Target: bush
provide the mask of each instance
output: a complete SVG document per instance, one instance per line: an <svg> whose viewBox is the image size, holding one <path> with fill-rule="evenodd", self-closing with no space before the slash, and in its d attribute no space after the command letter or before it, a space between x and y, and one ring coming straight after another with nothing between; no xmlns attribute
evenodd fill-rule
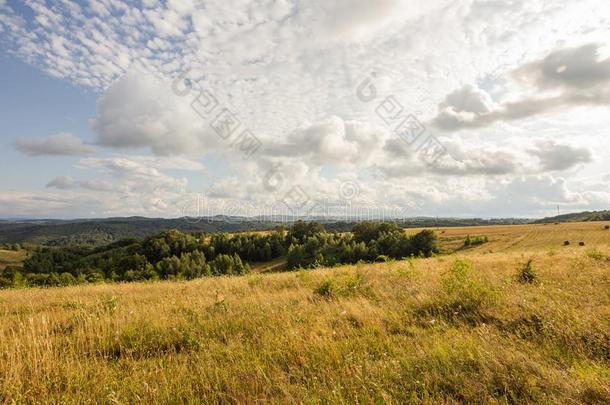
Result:
<svg viewBox="0 0 610 405"><path fill-rule="evenodd" d="M599 250L595 248L594 248L587 250L586 255L588 257L595 260L602 260L606 259L606 256Z"/></svg>
<svg viewBox="0 0 610 405"><path fill-rule="evenodd" d="M432 309L436 314L446 316L450 318L462 318L471 321L478 321L482 316L482 309L492 303L494 298L494 294L492 290L474 277L472 273L472 266L470 262L460 259L456 259L449 269L442 275L441 282L441 294L437 297L437 301L432 305Z"/></svg>
<svg viewBox="0 0 610 405"><path fill-rule="evenodd" d="M319 286L314 289L314 294L318 295L325 298L330 298L336 295L339 288L338 284L335 280L331 278L332 279L327 279L323 281Z"/></svg>
<svg viewBox="0 0 610 405"><path fill-rule="evenodd" d="M517 282L524 284L530 283L529 284L533 283L537 281L538 277L534 270L532 265L533 261L533 258L529 258L524 264L519 267L517 275Z"/></svg>
<svg viewBox="0 0 610 405"><path fill-rule="evenodd" d="M70 273L65 272L61 274L60 274L59 278L62 286L68 286L77 284L77 279Z"/></svg>
<svg viewBox="0 0 610 405"><path fill-rule="evenodd" d="M364 295L368 294L368 289L364 282L362 275L357 274L334 278L328 278L321 282L314 290L314 294L328 299L343 297L351 297L359 294Z"/></svg>
<svg viewBox="0 0 610 405"><path fill-rule="evenodd" d="M570 241L567 240L563 242L563 245L566 246L570 245Z"/></svg>
<svg viewBox="0 0 610 405"><path fill-rule="evenodd" d="M438 253L437 240L437 236L433 231L429 230L423 230L411 237L411 245L414 250L416 255L422 255L425 257L430 257L434 253Z"/></svg>
<svg viewBox="0 0 610 405"><path fill-rule="evenodd" d="M375 261L377 262L381 262L386 263L390 262L392 260L386 255L378 255Z"/></svg>
<svg viewBox="0 0 610 405"><path fill-rule="evenodd" d="M484 243L488 242L488 237L483 235L484 236L475 235L471 237L470 235L467 235L464 242L464 246L467 247L480 245Z"/></svg>

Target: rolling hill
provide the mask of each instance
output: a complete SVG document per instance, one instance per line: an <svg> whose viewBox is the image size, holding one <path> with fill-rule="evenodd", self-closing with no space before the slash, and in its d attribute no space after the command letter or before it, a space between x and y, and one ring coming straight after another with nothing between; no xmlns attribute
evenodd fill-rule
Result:
<svg viewBox="0 0 610 405"><path fill-rule="evenodd" d="M129 217L121 218L58 220L53 219L43 220L0 220L0 244L28 243L61 246L83 245L90 246L99 246L126 238L140 238L152 235L168 229L175 229L185 232L200 232L213 233L217 232L262 231L272 229L279 225L294 222L300 218L283 217L280 221L272 217L255 217L251 218L219 216L198 219L186 218L165 219L161 218ZM510 218L504 219L468 219L419 217L399 220L399 225L405 228L446 226L451 227L483 225L493 225L526 223L531 220ZM322 223L329 231L349 231L357 223L355 219L330 218L311 218Z"/></svg>
<svg viewBox="0 0 610 405"><path fill-rule="evenodd" d="M601 211L587 211L575 213L569 213L551 217L547 217L539 220L534 221L534 223L543 223L566 222L577 222L600 221L606 221L610 220L610 210L605 210Z"/></svg>

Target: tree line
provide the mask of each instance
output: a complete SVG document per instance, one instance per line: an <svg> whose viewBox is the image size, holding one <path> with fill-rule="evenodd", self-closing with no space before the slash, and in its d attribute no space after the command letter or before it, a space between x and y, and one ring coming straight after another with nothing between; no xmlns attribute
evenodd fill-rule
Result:
<svg viewBox="0 0 610 405"><path fill-rule="evenodd" d="M287 256L287 270L374 261L384 258L399 258L417 256L429 256L436 252L436 236L432 231L424 230L410 237L394 223L382 223L366 222L356 224L350 233L329 232L320 223L297 221L288 230L281 226L267 233L227 234L186 233L176 230L170 230L142 239L125 239L99 247L76 246L62 247L43 246L35 249L22 267L10 266L0 271L0 287L37 286L60 286L103 281L125 282L151 280L188 280L206 276L231 275L241 275L249 272L251 263L264 262Z"/></svg>

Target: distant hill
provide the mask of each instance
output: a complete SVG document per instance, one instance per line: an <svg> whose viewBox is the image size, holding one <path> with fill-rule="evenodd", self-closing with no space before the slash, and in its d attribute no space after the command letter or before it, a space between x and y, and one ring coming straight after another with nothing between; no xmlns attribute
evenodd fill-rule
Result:
<svg viewBox="0 0 610 405"><path fill-rule="evenodd" d="M587 211L576 213L570 213L552 217L548 217L538 220L537 220L532 223L543 223L566 222L577 222L600 221L610 221L610 210L605 210L603 211Z"/></svg>
<svg viewBox="0 0 610 405"><path fill-rule="evenodd" d="M280 221L271 217L250 218L219 216L198 219L186 218L177 218L171 219L136 217L95 219L53 220L55 219L39 220L0 220L0 244L28 243L60 246L77 245L99 246L126 238L139 238L149 236L164 230L175 229L185 232L204 232L208 233L248 231L262 231L272 229L281 224L288 224L300 218L294 217L284 218ZM399 225L405 228L423 227L493 225L502 224L527 223L530 219L467 219L419 217L399 220ZM323 223L328 231L350 231L359 220L324 217L310 219Z"/></svg>
<svg viewBox="0 0 610 405"><path fill-rule="evenodd" d="M0 221L0 243L27 243L67 246L65 245L83 245L98 246L126 238L136 238L148 236L169 229L176 229L186 232L231 232L249 230L263 230L273 228L278 223L268 222L262 223L255 220L245 220L237 218L214 217L202 219L198 221L184 218L169 219L155 218L129 217L125 218L91 219L87 220L32 220Z"/></svg>

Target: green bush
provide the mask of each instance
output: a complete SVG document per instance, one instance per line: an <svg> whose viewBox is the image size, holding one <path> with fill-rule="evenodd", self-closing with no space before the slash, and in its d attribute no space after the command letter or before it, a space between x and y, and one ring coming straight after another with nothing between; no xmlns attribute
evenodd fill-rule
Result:
<svg viewBox="0 0 610 405"><path fill-rule="evenodd" d="M441 275L441 289L440 293L429 308L427 312L452 319L459 318L474 322L476 322L483 317L483 310L494 303L495 298L495 294L493 290L474 276L473 271L472 264L466 260L457 259L452 264L450 268Z"/></svg>
<svg viewBox="0 0 610 405"><path fill-rule="evenodd" d="M536 282L538 278L538 276L534 270L532 265L533 261L533 258L530 258L523 264L518 268L517 277L517 282L524 284L530 283L529 284Z"/></svg>
<svg viewBox="0 0 610 405"><path fill-rule="evenodd" d="M488 242L488 237L483 235L475 235L473 236L467 235L464 242L464 246L467 247L480 245L484 243Z"/></svg>
<svg viewBox="0 0 610 405"><path fill-rule="evenodd" d="M603 260L607 259L607 257L604 253L599 250L595 248L593 248L586 251L586 256L594 260Z"/></svg>
<svg viewBox="0 0 610 405"><path fill-rule="evenodd" d="M349 297L357 295L367 295L369 290L361 274L355 274L351 275L346 275L338 277L334 277L328 278L321 282L314 290L314 294L321 297L329 299L344 297Z"/></svg>

